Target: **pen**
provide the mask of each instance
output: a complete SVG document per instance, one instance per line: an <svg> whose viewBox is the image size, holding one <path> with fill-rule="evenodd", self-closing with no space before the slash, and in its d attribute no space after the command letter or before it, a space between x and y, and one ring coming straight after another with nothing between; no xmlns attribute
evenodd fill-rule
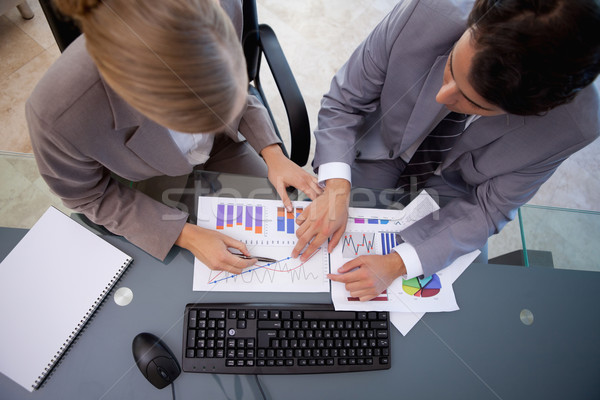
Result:
<svg viewBox="0 0 600 400"><path fill-rule="evenodd" d="M273 263L277 261L277 260L271 258L256 256L248 256L241 254L232 252L232 254L240 258L245 259L250 259L254 258L258 260L260 262L268 262Z"/></svg>

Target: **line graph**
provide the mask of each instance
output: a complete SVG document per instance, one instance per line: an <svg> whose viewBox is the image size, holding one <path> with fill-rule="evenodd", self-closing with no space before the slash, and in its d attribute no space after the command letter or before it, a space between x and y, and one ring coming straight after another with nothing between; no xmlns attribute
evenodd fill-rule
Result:
<svg viewBox="0 0 600 400"><path fill-rule="evenodd" d="M289 274L289 278L291 282L311 280L318 280L319 276L316 274L302 268L310 259L320 252L320 248L314 255L305 262L301 262L297 266L293 266L295 260L290 256L280 260L257 267L251 267L238 275L233 274L222 271L218 272L213 279L209 278L208 284L216 284L231 279L236 279L240 278L247 283L256 280L261 283L268 282L273 283L276 278L275 274L280 273L284 273ZM257 270L262 270L266 272L261 276L258 274L252 274ZM248 273L253 275L245 279ZM291 260L293 261L289 263L285 261ZM227 275L228 276L220 277L223 275Z"/></svg>
<svg viewBox="0 0 600 400"><path fill-rule="evenodd" d="M299 258L295 259L290 256L291 250L289 246L278 246L270 244L253 246L246 244L250 253L270 257L278 261L264 264L259 263L249 267L238 274L234 274L224 271L213 271L204 266L195 270L195 274L202 277L202 290L233 291L266 291L323 292L329 291L329 282L326 276L329 270L329 255L323 247L319 248L310 258L303 262Z"/></svg>
<svg viewBox="0 0 600 400"><path fill-rule="evenodd" d="M357 233L347 232L344 236L342 244L342 254L343 258L355 258L358 256L365 255L376 254L374 246L375 244L375 237L376 233L372 232L366 232Z"/></svg>

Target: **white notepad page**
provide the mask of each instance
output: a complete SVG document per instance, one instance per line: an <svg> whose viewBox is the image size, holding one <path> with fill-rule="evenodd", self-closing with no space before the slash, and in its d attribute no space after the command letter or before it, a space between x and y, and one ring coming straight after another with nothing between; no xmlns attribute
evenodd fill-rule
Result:
<svg viewBox="0 0 600 400"><path fill-rule="evenodd" d="M0 372L30 391L35 390L69 345L131 261L130 257L51 206L0 265L0 319L2 327L0 331Z"/></svg>

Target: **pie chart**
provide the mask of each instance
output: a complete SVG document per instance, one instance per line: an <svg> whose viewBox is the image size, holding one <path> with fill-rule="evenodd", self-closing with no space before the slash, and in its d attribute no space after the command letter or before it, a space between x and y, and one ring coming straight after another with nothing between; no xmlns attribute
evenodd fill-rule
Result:
<svg viewBox="0 0 600 400"><path fill-rule="evenodd" d="M433 276L422 278L413 278L408 280L404 280L402 285L404 292L412 296L425 298L428 297L432 297L436 295L440 292L441 288L441 282L439 278L436 274L431 275Z"/></svg>

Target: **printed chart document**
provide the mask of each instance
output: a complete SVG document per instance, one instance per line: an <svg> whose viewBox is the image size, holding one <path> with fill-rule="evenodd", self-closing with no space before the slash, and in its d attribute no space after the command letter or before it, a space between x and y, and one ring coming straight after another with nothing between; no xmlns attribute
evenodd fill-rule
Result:
<svg viewBox="0 0 600 400"><path fill-rule="evenodd" d="M213 271L197 259L195 259L193 279L193 290L198 291L297 292L329 292L329 281L326 276L329 271L329 257L325 243L306 263L290 257L297 240L296 233L296 218L310 202L293 202L294 210L287 213L280 200L240 199L217 197L206 197L200 196L198 204L198 226L220 232L245 243L251 255L272 258L276 262L259 262L237 275L222 271Z"/></svg>
<svg viewBox="0 0 600 400"><path fill-rule="evenodd" d="M196 258L194 268L193 290L200 291L320 292L329 292L329 280L325 277L331 268L333 274L346 262L361 255L377 254L386 255L396 246L396 234L430 213L438 211L440 206L425 192L423 192L402 210L363 208L350 208L346 231L339 243L331 254L327 254L325 243L305 264L289 256L297 241L295 219L310 202L294 202L294 211L289 214L278 200L237 199L217 197L199 197L198 226L222 232L245 243L252 255L274 258L276 263L259 263L248 268L240 276L220 271L212 271ZM458 307L452 285L477 256L480 251L475 251L457 259L453 264L429 277L397 280L383 293L369 302L361 302L348 294L343 283L331 282L332 299L336 310L389 311L392 322L404 336L426 312L455 311Z"/></svg>
<svg viewBox="0 0 600 400"><path fill-rule="evenodd" d="M405 321L416 323L425 312L453 311L458 309L452 284L480 252L476 251L456 260L453 264L429 277L408 279L397 278L388 289L371 301L361 302L349 294L343 283L332 282L332 299L337 310L392 311L391 322L397 320L399 326ZM337 269L350 260L362 255L378 254L382 255L389 254L396 245L396 234L427 215L438 210L440 206L425 192L423 192L402 210L387 210L350 208L348 221L344 235L330 256L331 268L332 273L336 273Z"/></svg>

